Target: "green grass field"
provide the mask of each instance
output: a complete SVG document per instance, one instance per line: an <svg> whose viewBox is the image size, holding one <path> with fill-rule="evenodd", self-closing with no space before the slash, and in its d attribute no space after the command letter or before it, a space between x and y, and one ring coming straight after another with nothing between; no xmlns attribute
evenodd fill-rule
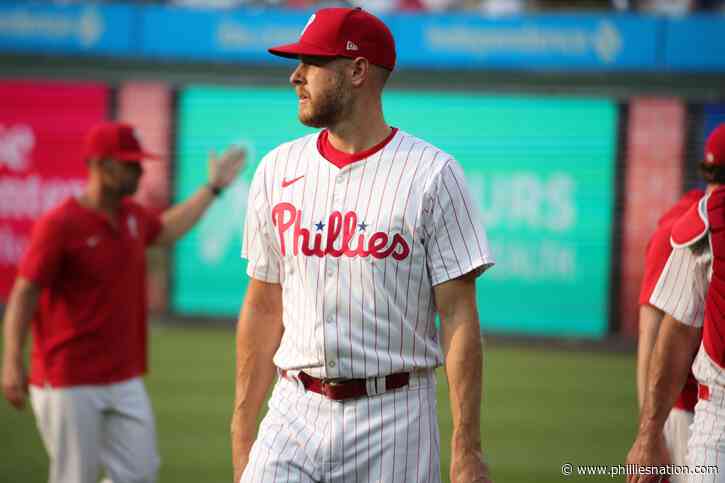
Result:
<svg viewBox="0 0 725 483"><path fill-rule="evenodd" d="M634 389L634 356L630 355L493 346L487 348L485 366L485 398L482 411L482 428L484 445L495 483L622 481L600 476L563 478L560 472L561 464L622 464L635 432L636 405ZM152 331L152 373L147 379L157 419L162 465L159 483L231 483L229 424L233 393L234 333L227 329L173 328L162 327ZM0 483L39 483L47 481L47 461L29 409L19 414L3 401L0 405ZM439 398L443 451L443 478L447 481L450 427L445 378L440 373Z"/></svg>

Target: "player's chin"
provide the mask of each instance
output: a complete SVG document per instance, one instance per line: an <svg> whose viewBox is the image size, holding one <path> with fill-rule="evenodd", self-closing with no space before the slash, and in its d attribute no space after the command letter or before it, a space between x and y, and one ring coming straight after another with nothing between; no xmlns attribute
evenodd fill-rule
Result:
<svg viewBox="0 0 725 483"><path fill-rule="evenodd" d="M300 109L298 116L301 123L306 126L316 128L321 128L326 126L325 122L313 113Z"/></svg>

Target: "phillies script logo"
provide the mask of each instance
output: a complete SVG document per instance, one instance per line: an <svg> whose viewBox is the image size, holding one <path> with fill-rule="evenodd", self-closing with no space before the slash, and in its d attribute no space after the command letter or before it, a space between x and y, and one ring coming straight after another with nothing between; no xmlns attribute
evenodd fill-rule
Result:
<svg viewBox="0 0 725 483"><path fill-rule="evenodd" d="M398 261L405 259L410 254L410 248L407 241L399 234L394 234L391 239L387 233L381 232L375 232L369 236L365 231L367 226L364 222L359 224L357 214L351 210L344 214L339 211L332 212L327 221L327 230L325 248L322 248L323 235L321 232L325 225L322 221L315 225L318 232L312 237L309 229L301 227L302 212L290 203L283 202L275 205L272 211L272 220L278 231L282 255L286 255L287 249L284 235L288 230L293 229L293 244L292 251L294 255L298 255L300 251L306 256L314 256L321 257L328 255L335 257L364 257L371 256L378 259L383 259L391 256ZM341 240L341 248L334 248L337 240Z"/></svg>

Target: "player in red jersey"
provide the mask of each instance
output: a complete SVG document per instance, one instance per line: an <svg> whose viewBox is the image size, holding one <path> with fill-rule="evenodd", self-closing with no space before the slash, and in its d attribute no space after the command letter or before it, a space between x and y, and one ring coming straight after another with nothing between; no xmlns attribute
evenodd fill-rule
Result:
<svg viewBox="0 0 725 483"><path fill-rule="evenodd" d="M96 483L102 470L114 482L154 483L159 465L153 414L141 377L147 372L146 268L145 249L151 244L170 244L194 226L221 190L231 183L243 165L244 152L234 148L218 159L210 157L209 184L187 199L157 217L129 198L137 189L142 170L141 160L155 156L143 150L131 125L111 122L95 126L87 137L85 155L90 174L86 190L79 198L69 198L38 220L9 299L5 317L2 386L4 396L15 408L23 409L29 390L23 359L23 349L31 321L33 337L30 380L30 399L40 433L50 458L50 483Z"/></svg>

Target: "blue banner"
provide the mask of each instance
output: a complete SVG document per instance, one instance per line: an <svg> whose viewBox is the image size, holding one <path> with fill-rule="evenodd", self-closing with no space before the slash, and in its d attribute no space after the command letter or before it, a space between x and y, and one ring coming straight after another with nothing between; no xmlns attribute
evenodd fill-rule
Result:
<svg viewBox="0 0 725 483"><path fill-rule="evenodd" d="M656 16L576 14L530 15L511 17L488 17L472 14L391 14L383 17L395 36L398 49L398 67L404 69L495 70L592 72L623 71L638 72L677 71L725 72L725 51L722 47L722 33L725 29L725 19L717 16L691 16L673 19ZM68 55L100 55L151 59L267 65L284 65L285 60L267 54L267 47L296 41L311 12L248 8L231 11L201 10L167 6L110 4L57 5L14 1L0 3L0 51L15 53L38 53Z"/></svg>
<svg viewBox="0 0 725 483"><path fill-rule="evenodd" d="M0 6L0 51L19 53L44 53L68 55L81 55L88 54L120 56L135 54L136 49L133 40L133 33L139 24L140 10L134 7L123 5L99 5L95 4L77 5L57 5L15 2L9 3L2 2Z"/></svg>
<svg viewBox="0 0 725 483"><path fill-rule="evenodd" d="M494 18L458 14L454 15L425 15L388 17L398 45L400 67L454 69L564 70L569 71L609 71L614 70L649 71L658 69L658 37L662 27L662 19L624 15L546 15Z"/></svg>
<svg viewBox="0 0 725 483"><path fill-rule="evenodd" d="M166 59L256 63L270 64L284 61L266 52L268 47L295 41L299 36L310 14L291 13L257 9L248 9L222 13L214 11L191 10L159 6L145 7L142 28L142 54L149 57Z"/></svg>
<svg viewBox="0 0 725 483"><path fill-rule="evenodd" d="M446 15L405 14L383 16L396 38L399 68L465 69L588 70L657 70L657 40L662 20L632 16L548 15L495 19L472 15L454 14ZM167 7L146 7L143 25L143 54L157 58L261 63L270 64L281 62L266 52L270 46L296 41L310 13L257 10L245 10L226 13L187 10Z"/></svg>
<svg viewBox="0 0 725 483"><path fill-rule="evenodd" d="M716 15L699 15L670 20L668 24L664 52L664 68L676 71L695 72L725 72L725 17Z"/></svg>

